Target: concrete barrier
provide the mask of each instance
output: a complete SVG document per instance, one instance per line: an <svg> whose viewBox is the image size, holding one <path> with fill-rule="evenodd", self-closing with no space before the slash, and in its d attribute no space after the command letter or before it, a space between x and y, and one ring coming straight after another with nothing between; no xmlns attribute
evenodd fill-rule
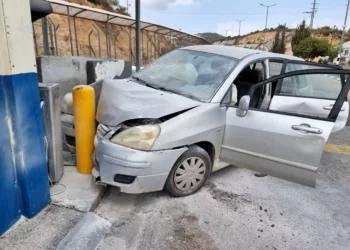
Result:
<svg viewBox="0 0 350 250"><path fill-rule="evenodd" d="M120 60L116 61L111 61L100 60L96 61L88 61L86 66L87 72L87 84L95 83L96 82L100 80L107 79L121 79L129 77L132 75L131 64L131 62L129 61Z"/></svg>
<svg viewBox="0 0 350 250"><path fill-rule="evenodd" d="M79 85L86 85L95 82L100 79L113 78L116 76L119 78L126 78L131 76L131 64L129 61L83 57L71 57L44 56L35 58L37 59L38 78L39 82L48 83L60 83L60 91L61 99L66 94L71 92L73 87Z"/></svg>

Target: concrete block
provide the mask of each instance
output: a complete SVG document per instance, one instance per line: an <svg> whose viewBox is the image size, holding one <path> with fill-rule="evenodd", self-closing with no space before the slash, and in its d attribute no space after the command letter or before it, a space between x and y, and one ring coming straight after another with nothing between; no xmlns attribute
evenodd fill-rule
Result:
<svg viewBox="0 0 350 250"><path fill-rule="evenodd" d="M93 83L104 78L112 78L119 79L131 76L131 62L122 60L105 59L105 60L97 58L64 56L60 57L56 56L42 56L36 58L39 82L48 83L60 83L60 92L61 98L67 93L71 92L73 87L77 85L84 85Z"/></svg>
<svg viewBox="0 0 350 250"><path fill-rule="evenodd" d="M97 60L99 61L93 60L95 61L88 61L87 64L86 68L87 72L87 84L90 84L103 79L121 79L130 77L132 74L131 63L130 61L118 60L106 61L108 60Z"/></svg>
<svg viewBox="0 0 350 250"><path fill-rule="evenodd" d="M86 212L93 211L107 190L107 187L103 186L96 186L91 175L87 175L79 174L75 166L64 166L64 174L62 178L58 184L63 184L65 188L64 192L51 196L52 204L75 209L82 212ZM59 191L55 191L54 188L51 188L51 192L56 192L62 191L62 185L56 187L60 189Z"/></svg>
<svg viewBox="0 0 350 250"><path fill-rule="evenodd" d="M56 56L44 56L35 58L37 62L38 78L39 82L48 83L60 83L60 94L61 98L67 93L71 92L73 87L77 85L86 85L87 83L86 65L88 61L99 60L101 61L101 59L85 57L76 57L64 56L60 57Z"/></svg>
<svg viewBox="0 0 350 250"><path fill-rule="evenodd" d="M101 240L109 230L111 226L110 222L90 212L85 214L82 218L68 233L61 241L58 246L56 250L77 250L75 249L84 250L95 250Z"/></svg>

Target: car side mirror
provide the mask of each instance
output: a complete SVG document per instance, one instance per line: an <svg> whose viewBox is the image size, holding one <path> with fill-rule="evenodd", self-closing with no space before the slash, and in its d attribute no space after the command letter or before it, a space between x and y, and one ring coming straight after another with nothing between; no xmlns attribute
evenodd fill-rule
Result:
<svg viewBox="0 0 350 250"><path fill-rule="evenodd" d="M248 95L246 95L242 97L241 98L239 102L239 106L237 110L236 111L236 115L240 117L244 117L248 111L250 102L250 96Z"/></svg>

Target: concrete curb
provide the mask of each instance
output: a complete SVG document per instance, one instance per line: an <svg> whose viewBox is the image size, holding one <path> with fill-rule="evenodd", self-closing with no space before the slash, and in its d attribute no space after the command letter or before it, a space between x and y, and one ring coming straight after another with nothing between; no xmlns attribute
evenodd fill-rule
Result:
<svg viewBox="0 0 350 250"><path fill-rule="evenodd" d="M75 249L84 250L94 250L99 244L102 238L107 234L111 227L111 222L104 219L91 212L87 212L83 217L68 233L60 242L56 250L77 250Z"/></svg>
<svg viewBox="0 0 350 250"><path fill-rule="evenodd" d="M98 195L94 201L92 203L90 207L89 212L94 212L98 205L102 200L104 197L108 192L110 187L108 186L103 186L100 191Z"/></svg>
<svg viewBox="0 0 350 250"><path fill-rule="evenodd" d="M51 194L52 204L65 207L74 209L78 211L85 212L89 212L93 211L104 196L108 190L108 186L97 186L93 180L92 175L87 175L79 174L75 166L65 166L64 170L64 174L60 182L56 186L51 188ZM55 189L59 189L62 190L62 187L65 188L63 192L56 192Z"/></svg>

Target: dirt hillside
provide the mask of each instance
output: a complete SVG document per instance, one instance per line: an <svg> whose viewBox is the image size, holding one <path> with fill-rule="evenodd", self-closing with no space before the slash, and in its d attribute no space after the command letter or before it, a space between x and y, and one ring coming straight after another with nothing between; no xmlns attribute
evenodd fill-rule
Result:
<svg viewBox="0 0 350 250"><path fill-rule="evenodd" d="M266 44L263 48L262 44L264 39L264 34L262 31L253 34L249 34L238 38L234 38L230 40L226 40L215 42L215 44L218 44L231 46L235 45L236 46L245 47L253 49L259 49L269 51L272 47L275 35L277 31L266 31ZM293 55L291 47L291 41L294 34L295 30L290 31L286 32L286 46L287 50L284 54ZM325 39L329 41L334 46L338 46L340 41L339 37L332 37L332 35L326 36L314 35L313 33L312 37L313 36Z"/></svg>

